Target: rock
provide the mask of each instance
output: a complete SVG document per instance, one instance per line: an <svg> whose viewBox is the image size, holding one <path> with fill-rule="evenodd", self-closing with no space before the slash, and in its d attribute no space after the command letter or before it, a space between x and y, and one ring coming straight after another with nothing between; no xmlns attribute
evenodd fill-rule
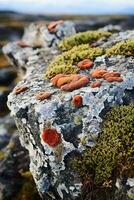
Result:
<svg viewBox="0 0 134 200"><path fill-rule="evenodd" d="M70 92L65 92L53 86L50 82L44 78L44 73L48 66L48 64L59 51L52 48L46 48L50 45L49 41L46 46L47 39L38 38L34 37L37 30L32 24L23 38L31 45L36 45L37 39L39 39L38 44L42 44L45 48L36 49L28 48L21 48L16 45L17 44L11 43L4 47L4 51L11 61L15 59L15 65L19 68L25 67L26 74L22 81L18 83L18 87L25 85L29 86L27 90L19 94L10 93L8 100L8 106L11 110L11 114L14 118L19 131L21 144L29 151L30 159L30 171L31 171L42 199L64 199L66 200L81 199L82 191L82 182L76 171L71 168L71 161L83 152L86 147L92 147L94 144L94 138L98 136L101 130L101 125L104 116L109 109L114 105L126 104L134 102L134 61L133 57L126 57L122 55L116 55L109 57L105 55L98 57L94 60L94 64L93 69L90 69L84 73L90 75L97 67L112 71L118 71L123 78L123 82L114 82L110 83L103 79L101 87L91 88L89 84L85 86ZM98 46L107 48L118 41L127 39L128 38L134 38L134 31L127 31L114 34L105 42L103 39ZM121 182L122 189L114 193L114 189L112 199L125 200L127 191L126 186L126 182ZM36 95L43 90L53 94L50 98L40 101L36 97ZM78 107L74 107L71 102L73 97L77 95L80 95L82 99L82 105ZM58 32L63 30L62 24L61 26L57 26ZM41 29L43 37L47 27ZM48 129L52 138L48 138ZM87 139L85 143L82 142L86 137ZM56 46L51 43L51 47ZM123 198L119 195L123 193ZM64 30L68 30L66 26ZM79 73L83 74L83 70ZM30 41L29 37L33 38ZM92 76L90 81L93 81Z"/></svg>
<svg viewBox="0 0 134 200"><path fill-rule="evenodd" d="M47 29L47 25L46 27L45 23L35 23L31 24L28 28L25 29L24 35L22 39L25 42L30 45L34 47L48 47L53 46L53 47L57 46L58 43L63 37L68 36L75 34L75 30L73 24L73 23L65 21L66 22L60 23L55 27L55 31L53 32L49 31L49 24Z"/></svg>

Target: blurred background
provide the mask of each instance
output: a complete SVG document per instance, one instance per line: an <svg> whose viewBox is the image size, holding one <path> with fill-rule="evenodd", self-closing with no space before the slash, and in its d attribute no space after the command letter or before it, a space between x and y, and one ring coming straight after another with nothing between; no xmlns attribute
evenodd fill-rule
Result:
<svg viewBox="0 0 134 200"><path fill-rule="evenodd" d="M48 23L59 19L68 20L73 20L77 31L95 30L96 29L110 24L115 25L119 25L123 29L134 29L134 0L87 0L0 0L0 200L10 199L13 200L21 200L40 199L38 195L31 175L28 168L29 164L29 159L27 151L21 147L18 139L18 135L16 127L14 121L10 116L10 114L6 104L7 100L7 96L14 87L18 81L17 73L12 66L9 65L7 60L2 53L2 46L11 41L19 40L22 36L24 31L24 27L28 26L31 22L42 21ZM32 195L28 192L32 190Z"/></svg>

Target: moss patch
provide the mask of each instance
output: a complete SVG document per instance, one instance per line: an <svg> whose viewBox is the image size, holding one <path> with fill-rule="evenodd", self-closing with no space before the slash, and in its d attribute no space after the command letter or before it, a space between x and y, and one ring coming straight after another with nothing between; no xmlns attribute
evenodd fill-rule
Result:
<svg viewBox="0 0 134 200"><path fill-rule="evenodd" d="M133 153L134 155L134 143L133 139L134 131L134 105L122 106L118 106L111 109L106 115L104 121L102 125L102 131L99 137L95 146L91 148L86 148L83 154L82 158L75 160L73 164L83 179L86 177L90 177L92 182L95 184L103 184L114 178L112 176L115 171L121 175L134 175L134 162Z"/></svg>
<svg viewBox="0 0 134 200"><path fill-rule="evenodd" d="M64 51L69 50L75 46L77 46L81 44L85 44L89 43L88 44L93 42L103 37L108 37L112 34L110 32L106 32L94 31L87 31L85 32L81 32L69 37L62 40L59 44L59 48Z"/></svg>
<svg viewBox="0 0 134 200"><path fill-rule="evenodd" d="M61 55L56 56L49 65L47 70L46 73L46 77L49 79L60 73L69 74L76 73L80 70L76 67L78 66L74 66L75 64L83 59L89 58L89 59L93 60L98 56L100 56L104 54L104 50L100 48L90 48L88 44L84 44L86 45L81 45L73 47L74 48L70 50L61 54Z"/></svg>
<svg viewBox="0 0 134 200"><path fill-rule="evenodd" d="M125 40L127 41L123 41L119 43L118 43L106 51L107 55L111 56L112 55L121 55L130 56L134 56L134 40Z"/></svg>

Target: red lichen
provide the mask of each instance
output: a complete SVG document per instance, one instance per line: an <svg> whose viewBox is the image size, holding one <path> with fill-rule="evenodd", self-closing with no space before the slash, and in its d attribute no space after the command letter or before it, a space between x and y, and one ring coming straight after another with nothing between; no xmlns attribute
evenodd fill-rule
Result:
<svg viewBox="0 0 134 200"><path fill-rule="evenodd" d="M93 88L99 87L103 84L99 81L95 81L97 82L93 82L91 85L92 89Z"/></svg>
<svg viewBox="0 0 134 200"><path fill-rule="evenodd" d="M61 136L57 131L56 129L47 128L46 127L41 135L42 140L47 144L50 146L54 148L55 147L59 144L61 143Z"/></svg>
<svg viewBox="0 0 134 200"><path fill-rule="evenodd" d="M122 75L118 72L108 72L104 74L103 77L105 79L107 79L109 77L120 77Z"/></svg>
<svg viewBox="0 0 134 200"><path fill-rule="evenodd" d="M112 82L122 82L123 80L123 78L121 77L109 77L105 79L107 80L105 81Z"/></svg>
<svg viewBox="0 0 134 200"><path fill-rule="evenodd" d="M22 40L18 40L20 41L16 41L16 44L23 48L28 47L29 47L31 46L27 44Z"/></svg>
<svg viewBox="0 0 134 200"><path fill-rule="evenodd" d="M15 92L13 93L17 95L27 90L29 88L25 85L17 87L16 87L13 92Z"/></svg>
<svg viewBox="0 0 134 200"><path fill-rule="evenodd" d="M61 90L68 91L72 91L76 89L78 89L85 86L89 83L89 78L85 75L81 75L81 77L76 81L71 80L73 81L69 83L62 86L61 85Z"/></svg>
<svg viewBox="0 0 134 200"><path fill-rule="evenodd" d="M80 95L76 95L72 98L72 102L75 107L80 107L82 104L83 99L82 98Z"/></svg>
<svg viewBox="0 0 134 200"><path fill-rule="evenodd" d="M36 94L36 98L37 100L41 100L41 101L45 99L47 99L53 94L49 92L40 92Z"/></svg>
<svg viewBox="0 0 134 200"><path fill-rule="evenodd" d="M60 24L63 24L65 22L62 20L57 20L59 21L54 21L50 23L49 22L48 28L49 32L51 32L55 31L56 26Z"/></svg>
<svg viewBox="0 0 134 200"><path fill-rule="evenodd" d="M89 59L85 59L81 61L77 64L78 67L83 70L84 69L88 69L92 67L93 66L93 62Z"/></svg>
<svg viewBox="0 0 134 200"><path fill-rule="evenodd" d="M95 78L102 78L104 75L105 74L108 72L104 69L98 68L94 70L91 74L92 77Z"/></svg>

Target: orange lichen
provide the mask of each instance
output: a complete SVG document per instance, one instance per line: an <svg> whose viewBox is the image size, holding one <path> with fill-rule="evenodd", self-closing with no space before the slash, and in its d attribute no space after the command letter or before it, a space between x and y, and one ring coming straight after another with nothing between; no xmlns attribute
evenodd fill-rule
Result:
<svg viewBox="0 0 134 200"><path fill-rule="evenodd" d="M77 64L78 67L83 70L84 69L88 69L92 67L93 66L93 62L89 59L85 59L81 61Z"/></svg>
<svg viewBox="0 0 134 200"><path fill-rule="evenodd" d="M51 32L55 31L56 26L60 24L63 24L65 22L62 20L57 20L59 21L54 21L48 24L48 30Z"/></svg>
<svg viewBox="0 0 134 200"><path fill-rule="evenodd" d="M112 82L122 82L123 80L123 78L121 77L109 77L105 79L107 80L105 81Z"/></svg>
<svg viewBox="0 0 134 200"><path fill-rule="evenodd" d="M28 47L30 47L30 45L26 44L23 40L19 40L15 42L17 43L16 44L23 48Z"/></svg>
<svg viewBox="0 0 134 200"><path fill-rule="evenodd" d="M62 86L61 85L61 90L68 91L72 91L76 89L78 89L85 86L89 83L89 78L85 75L82 76L76 81L71 80L73 81L69 83Z"/></svg>
<svg viewBox="0 0 134 200"><path fill-rule="evenodd" d="M16 93L16 95L21 93L27 90L29 88L25 85L17 87L16 87L13 92L15 95Z"/></svg>
<svg viewBox="0 0 134 200"><path fill-rule="evenodd" d="M57 87L61 87L61 86L69 83L73 81L77 81L79 79L79 75L67 75L65 78L65 76L58 79L57 83Z"/></svg>
<svg viewBox="0 0 134 200"><path fill-rule="evenodd" d="M120 77L122 75L118 72L108 72L104 74L103 77L105 79L107 79L109 77Z"/></svg>
<svg viewBox="0 0 134 200"><path fill-rule="evenodd" d="M52 77L51 81L53 85L58 87L62 90L67 91L72 91L79 88L83 87L89 83L89 78L85 75L73 74L67 75L63 74L60 74L56 75L53 79Z"/></svg>
<svg viewBox="0 0 134 200"><path fill-rule="evenodd" d="M47 144L50 146L54 148L55 147L59 144L61 143L61 136L57 131L56 129L47 128L46 127L41 135L42 140Z"/></svg>
<svg viewBox="0 0 134 200"><path fill-rule="evenodd" d="M82 96L78 95L76 95L72 98L72 102L75 107L80 107L82 104L82 99L83 101Z"/></svg>
<svg viewBox="0 0 134 200"><path fill-rule="evenodd" d="M59 78L67 76L63 74L58 74L52 78L51 81L54 86L57 86L57 81L58 83Z"/></svg>
<svg viewBox="0 0 134 200"><path fill-rule="evenodd" d="M104 75L105 74L108 72L104 69L98 68L96 68L93 72L92 70L91 76L94 78L102 78Z"/></svg>
<svg viewBox="0 0 134 200"><path fill-rule="evenodd" d="M53 94L49 92L40 92L36 94L36 98L37 100L41 100L41 101L45 99L47 99Z"/></svg>
<svg viewBox="0 0 134 200"><path fill-rule="evenodd" d="M99 81L96 81L92 83L91 86L93 88L99 87L103 84Z"/></svg>

